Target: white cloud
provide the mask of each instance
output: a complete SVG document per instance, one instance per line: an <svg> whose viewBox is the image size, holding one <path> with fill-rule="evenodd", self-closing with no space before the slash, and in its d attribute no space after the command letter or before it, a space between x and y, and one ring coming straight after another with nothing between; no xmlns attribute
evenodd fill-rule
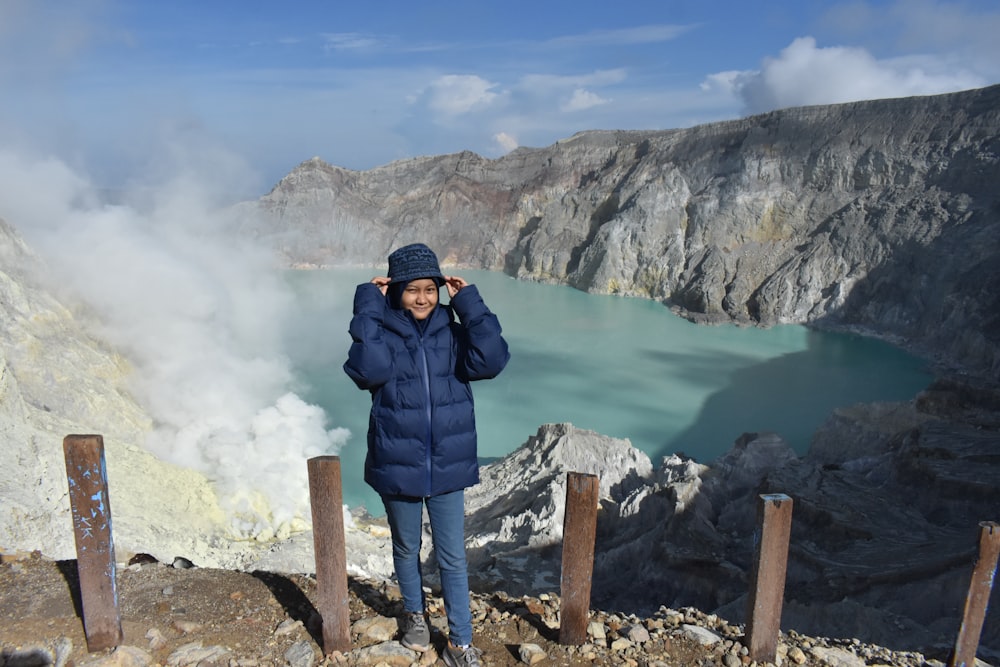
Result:
<svg viewBox="0 0 1000 667"><path fill-rule="evenodd" d="M35 80L63 72L74 65L77 57L101 37L108 37L100 23L105 13L105 4L99 0L90 0L62 5L54 5L26 0L2 0L0 4L0 79L7 77Z"/></svg>
<svg viewBox="0 0 1000 667"><path fill-rule="evenodd" d="M600 89L616 86L628 79L626 70L620 69L598 70L584 74L564 75L540 74L529 74L522 77L511 89L511 97L521 116L557 112L566 113L577 113L608 104L612 99L600 93ZM568 132L573 133L577 128L571 128Z"/></svg>
<svg viewBox="0 0 1000 667"><path fill-rule="evenodd" d="M862 0L855 0L850 3L835 6L823 15L821 25L845 36L853 42L863 39L874 48L889 46L901 52L962 54L966 62L975 64L981 73L1000 71L1000 42L995 38L1000 31L1000 8L994 3L975 3L948 0L898 0L888 3L875 3Z"/></svg>
<svg viewBox="0 0 1000 667"><path fill-rule="evenodd" d="M428 105L432 110L449 116L453 116L486 109L498 99L499 94L493 90L498 86L476 75L444 75L435 80L430 86L428 91L429 95Z"/></svg>
<svg viewBox="0 0 1000 667"><path fill-rule="evenodd" d="M737 95L740 81L746 77L752 76L757 73L753 71L730 70L711 74L706 77L699 86L701 90L707 93L716 92L720 92L724 94Z"/></svg>
<svg viewBox="0 0 1000 667"><path fill-rule="evenodd" d="M661 24L611 30L595 31L583 34L559 37L549 40L546 44L550 46L580 48L587 47L616 46L655 43L669 41L690 30L693 26Z"/></svg>
<svg viewBox="0 0 1000 667"><path fill-rule="evenodd" d="M987 82L979 76L967 70L952 67L945 59L920 56L879 60L866 50L858 47L818 47L812 36L795 39L778 57L766 59L759 71L742 73L734 77L729 74L714 75L701 84L703 89L725 83L728 78L750 114L794 106L839 103L860 100L934 94L984 86Z"/></svg>
<svg viewBox="0 0 1000 667"><path fill-rule="evenodd" d="M373 49L379 46L380 42L375 38L371 36L358 33L326 33L322 35L324 42L323 50L330 51L347 51L366 50Z"/></svg>
<svg viewBox="0 0 1000 667"><path fill-rule="evenodd" d="M528 90L540 94L560 93L567 90L586 87L595 87L612 85L620 83L627 79L627 70L620 68L615 69L599 70L584 74L566 75L538 74L528 74L522 77L517 84L519 89Z"/></svg>
<svg viewBox="0 0 1000 667"><path fill-rule="evenodd" d="M992 83L1000 79L1000 40L996 39L1000 31L1000 6L988 2L989 11L975 11L967 3L933 0L898 0L888 10L890 20L898 23L900 27L899 33L895 40L898 48L926 54L930 48L935 52L948 54L948 61L962 63L962 67L970 67Z"/></svg>
<svg viewBox="0 0 1000 667"><path fill-rule="evenodd" d="M502 153L510 152L519 146L518 140L513 136L505 132L499 132L493 137L496 144Z"/></svg>
<svg viewBox="0 0 1000 667"><path fill-rule="evenodd" d="M604 98L594 93L582 88L577 88L573 92L570 98L563 104L559 107L562 111L571 112L580 111L604 104L607 104L610 100Z"/></svg>

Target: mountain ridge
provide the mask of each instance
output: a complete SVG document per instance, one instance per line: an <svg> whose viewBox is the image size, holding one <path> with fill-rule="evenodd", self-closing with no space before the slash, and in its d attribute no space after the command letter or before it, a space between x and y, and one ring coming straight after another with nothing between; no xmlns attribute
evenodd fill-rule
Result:
<svg viewBox="0 0 1000 667"><path fill-rule="evenodd" d="M407 159L363 172L345 170L313 157L295 168L265 196L241 208L241 230L269 242L288 266L380 265L394 246L417 240L430 244L448 265L501 271L521 279L567 284L589 292L656 299L691 321L768 326L785 322L857 330L884 337L944 364L989 378L1000 371L1000 219L1000 196L992 185L1000 180L1000 86L943 95L797 108L678 130L583 132L544 148L524 148L492 161L469 152Z"/></svg>

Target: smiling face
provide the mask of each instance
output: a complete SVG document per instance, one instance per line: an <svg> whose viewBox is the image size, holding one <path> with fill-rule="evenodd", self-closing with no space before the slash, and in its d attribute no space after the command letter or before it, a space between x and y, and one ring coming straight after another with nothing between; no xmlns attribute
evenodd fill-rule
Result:
<svg viewBox="0 0 1000 667"><path fill-rule="evenodd" d="M427 318L438 303L439 293L439 287L436 281L430 278L423 278L410 281L403 290L401 297L401 305L404 310L409 310L416 320L423 320Z"/></svg>

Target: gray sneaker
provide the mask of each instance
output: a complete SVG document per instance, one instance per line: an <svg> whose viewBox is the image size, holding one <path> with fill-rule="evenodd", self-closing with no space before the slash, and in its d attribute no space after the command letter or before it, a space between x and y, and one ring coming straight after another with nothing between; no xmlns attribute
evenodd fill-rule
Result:
<svg viewBox="0 0 1000 667"><path fill-rule="evenodd" d="M442 655L445 664L449 667L482 667L483 664L480 659L483 651L471 645L465 646L455 646L449 641Z"/></svg>
<svg viewBox="0 0 1000 667"><path fill-rule="evenodd" d="M406 648L422 653L428 651L430 647L430 632L424 614L420 612L409 612L402 619L401 627L402 635L400 642Z"/></svg>

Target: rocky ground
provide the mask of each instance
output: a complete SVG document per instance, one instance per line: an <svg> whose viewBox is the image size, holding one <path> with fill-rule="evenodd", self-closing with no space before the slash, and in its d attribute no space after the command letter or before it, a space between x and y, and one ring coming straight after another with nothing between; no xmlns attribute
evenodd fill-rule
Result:
<svg viewBox="0 0 1000 667"><path fill-rule="evenodd" d="M272 665L299 667L343 665L443 665L435 649L420 656L395 642L401 604L397 589L383 582L349 579L352 650L323 656L321 627L315 610L316 582L312 576L180 567L154 562L118 568L117 588L124 639L118 649L88 653L81 615L75 561L50 561L38 555L5 558L0 567L0 667L85 666L254 667ZM736 667L752 664L742 643L742 628L692 609L673 610L662 608L648 619L593 610L586 645L565 647L558 642L559 599L554 594L515 598L500 592L473 595L474 636L486 665L632 665L636 666L713 665ZM948 657L896 652L852 640L836 640L781 633L778 650L778 664L839 666L884 665L943 665ZM431 597L430 616L436 647L440 648L446 623L440 598Z"/></svg>

